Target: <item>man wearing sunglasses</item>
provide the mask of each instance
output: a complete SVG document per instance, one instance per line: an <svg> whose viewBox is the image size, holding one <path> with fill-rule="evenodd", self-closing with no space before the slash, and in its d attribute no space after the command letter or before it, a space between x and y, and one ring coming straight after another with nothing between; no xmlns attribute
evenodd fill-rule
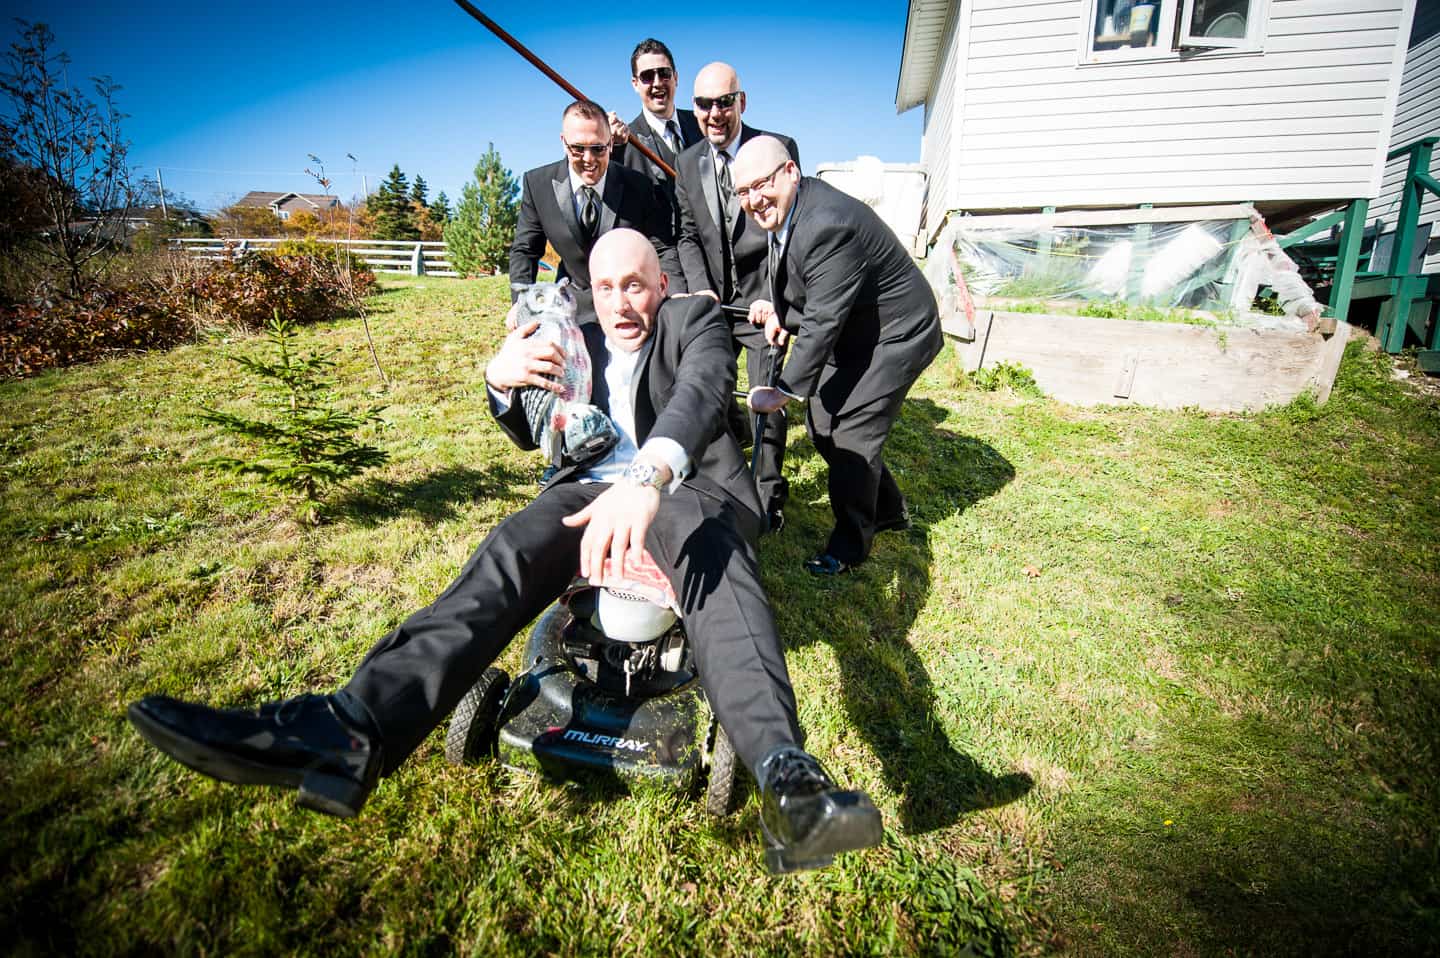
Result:
<svg viewBox="0 0 1440 958"><path fill-rule="evenodd" d="M741 148L732 167L737 196L750 219L772 238L773 294L751 304L750 321L764 327L767 341L783 346L792 334L798 338L776 387L752 390L751 407L765 413L797 400L807 402L807 427L815 447L828 464L828 487L835 526L824 549L803 564L812 575L835 576L866 560L876 533L909 528L910 518L904 498L882 459L883 446L910 387L942 348L942 337L934 292L892 231L870 207L817 179L802 176L779 140L759 136Z"/></svg>
<svg viewBox="0 0 1440 958"><path fill-rule="evenodd" d="M746 307L757 298L768 298L766 234L748 221L735 198L729 166L741 145L764 133L741 122L747 103L734 68L719 61L705 66L696 77L694 88L695 114L705 139L682 153L677 165L676 197L680 215L679 256L689 290L711 296L722 304ZM783 414L767 417L763 437L754 437L762 445L755 480L772 532L781 528L788 487L781 472L786 426ZM737 342L747 349L747 370L752 385L767 382L769 363L762 334L742 317L735 317L732 329ZM790 137L766 133L783 144L798 168L798 147Z"/></svg>
<svg viewBox="0 0 1440 958"><path fill-rule="evenodd" d="M605 113L596 103L581 100L571 103L563 113L561 139L566 159L528 171L523 178L523 195L509 262L511 284L533 284L547 241L560 257L556 278L568 278L579 293L582 321L593 318L588 257L599 237L616 228L635 229L649 238L672 287L684 288L667 201L652 181L642 173L611 162L611 129Z"/></svg>
<svg viewBox="0 0 1440 958"><path fill-rule="evenodd" d="M648 38L637 45L630 59L633 87L641 101L641 113L621 132L621 138L639 139L674 169L680 152L703 138L693 111L677 108L675 101L678 77L670 50L659 40ZM669 201L678 236L678 210L675 206L675 187L673 178L639 152L623 143L615 147L615 161L644 173L663 190Z"/></svg>

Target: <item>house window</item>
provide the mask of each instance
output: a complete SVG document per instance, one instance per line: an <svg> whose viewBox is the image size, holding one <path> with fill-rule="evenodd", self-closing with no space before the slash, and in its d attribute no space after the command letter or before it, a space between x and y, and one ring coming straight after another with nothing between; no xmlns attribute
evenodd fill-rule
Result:
<svg viewBox="0 0 1440 958"><path fill-rule="evenodd" d="M290 216L290 210L278 209L276 211L277 217L281 220L287 220Z"/></svg>
<svg viewBox="0 0 1440 958"><path fill-rule="evenodd" d="M1092 14L1085 31L1083 63L1097 63L1141 59L1176 59L1184 52L1210 49L1253 52L1261 50L1268 0L1091 0Z"/></svg>
<svg viewBox="0 0 1440 958"><path fill-rule="evenodd" d="M1183 5L1180 32L1181 47L1245 49L1256 47L1250 35L1258 29L1259 0L1191 0Z"/></svg>

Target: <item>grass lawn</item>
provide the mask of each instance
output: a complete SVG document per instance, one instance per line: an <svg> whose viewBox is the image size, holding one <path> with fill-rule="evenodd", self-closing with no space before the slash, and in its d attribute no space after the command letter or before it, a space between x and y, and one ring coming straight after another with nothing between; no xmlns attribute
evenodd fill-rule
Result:
<svg viewBox="0 0 1440 958"><path fill-rule="evenodd" d="M886 452L919 522L908 534L881 536L872 561L839 582L814 582L799 567L829 529L823 466L797 422L790 431L791 524L761 550L811 747L840 779L868 789L887 817L885 846L796 878L765 873L753 791L731 820L709 820L696 798L649 787L554 785L496 766L450 767L438 733L347 822L296 810L286 794L216 784L160 758L123 720L126 704L149 691L237 706L341 684L372 642L443 588L487 530L533 495L538 461L513 449L486 416L481 370L502 329L505 281L392 280L372 302L371 326L393 386L381 394L357 319L302 330L301 344L336 349L345 402L389 405L368 437L391 453L390 463L334 495L328 523L308 529L246 482L208 472L200 462L237 448L193 416L200 405L247 410L251 387L225 353L260 349L260 340L199 345L0 385L0 937L11 954L133 953L816 954L1275 954L1433 952L1440 948L1440 754L1440 406L1391 380L1388 360L1352 343L1331 399L1242 417L1137 409L1079 410L1049 400L970 388L948 349L915 387Z"/></svg>

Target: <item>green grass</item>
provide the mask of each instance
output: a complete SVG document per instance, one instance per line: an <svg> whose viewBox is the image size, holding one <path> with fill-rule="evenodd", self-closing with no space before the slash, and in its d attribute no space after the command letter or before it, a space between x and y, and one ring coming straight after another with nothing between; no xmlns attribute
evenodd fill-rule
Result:
<svg viewBox="0 0 1440 958"><path fill-rule="evenodd" d="M339 349L341 397L356 408L384 401L386 424L366 433L392 460L334 497L327 524L303 528L256 487L199 468L232 442L193 417L198 406L251 402L225 344L207 344L0 384L0 939L15 953L896 954L1409 953L1440 950L1437 832L1440 710L1440 408L1391 382L1387 359L1352 345L1327 405L1307 399L1255 416L1072 407L1007 390L977 391L948 350L917 383L886 452L918 521L911 533L881 536L872 561L838 582L814 582L799 567L829 529L823 467L797 422L790 432L791 524L761 551L811 747L841 779L869 790L886 815L886 844L812 875L774 879L764 872L753 794L731 820L709 821L695 798L653 789L548 784L502 768L448 766L437 733L351 822L295 810L288 795L216 784L159 758L122 719L127 703L151 691L233 706L340 684L373 641L444 586L487 530L533 495L537 461L510 447L487 417L480 372L502 329L505 280L391 282L372 302L372 327L393 388L381 394L355 319L302 330L301 346Z"/></svg>

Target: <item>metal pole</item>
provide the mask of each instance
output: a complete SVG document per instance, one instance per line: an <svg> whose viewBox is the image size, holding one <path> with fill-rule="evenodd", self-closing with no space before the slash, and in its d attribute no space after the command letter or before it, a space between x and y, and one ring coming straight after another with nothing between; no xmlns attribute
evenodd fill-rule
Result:
<svg viewBox="0 0 1440 958"><path fill-rule="evenodd" d="M576 100L590 100L586 96L522 44L491 19L466 0L454 0L459 6L569 94ZM641 142L633 138L628 144L662 169L673 178L677 175L675 169L668 164Z"/></svg>
<svg viewBox="0 0 1440 958"><path fill-rule="evenodd" d="M160 203L162 208L162 218L168 221L168 209L166 204L162 173L161 168L157 167L156 171L157 175L157 182L159 190Z"/></svg>

